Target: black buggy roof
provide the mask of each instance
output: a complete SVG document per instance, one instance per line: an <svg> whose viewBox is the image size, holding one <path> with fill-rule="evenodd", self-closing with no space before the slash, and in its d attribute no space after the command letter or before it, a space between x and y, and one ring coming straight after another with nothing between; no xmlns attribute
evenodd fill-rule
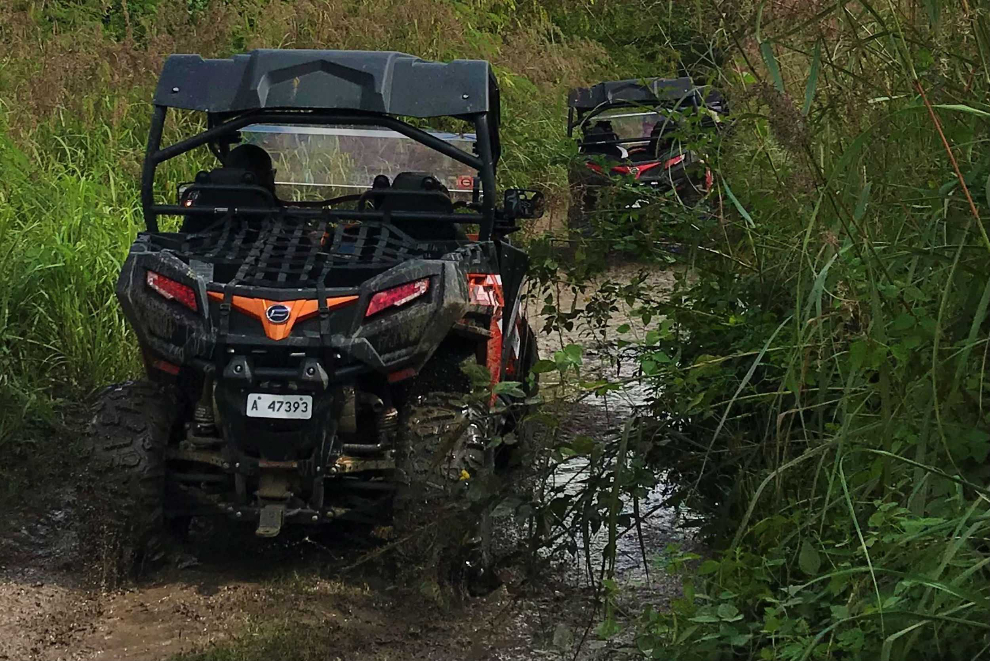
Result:
<svg viewBox="0 0 990 661"><path fill-rule="evenodd" d="M497 122L499 103L497 83L488 62L473 60L459 60L448 63L431 62L400 52L312 50L256 50L227 59L205 59L198 55L171 55L165 62L154 99L154 105L213 113L237 113L256 110L282 109L358 111L421 118L447 116L464 117L481 113L491 113Z"/></svg>
<svg viewBox="0 0 990 661"><path fill-rule="evenodd" d="M603 82L588 88L579 88L571 90L568 97L568 105L580 113L587 112L603 107L614 106L639 105L651 106L678 103L694 105L701 101L700 93L690 76L670 79L659 78L645 79L636 79Z"/></svg>

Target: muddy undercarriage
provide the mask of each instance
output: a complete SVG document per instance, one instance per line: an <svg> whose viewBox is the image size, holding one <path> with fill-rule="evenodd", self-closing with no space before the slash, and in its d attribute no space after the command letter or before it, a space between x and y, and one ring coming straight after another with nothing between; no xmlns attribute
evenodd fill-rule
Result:
<svg viewBox="0 0 990 661"><path fill-rule="evenodd" d="M223 515L254 524L259 537L274 537L285 524L318 525L338 521L378 524L392 522L397 492L417 481L449 477L451 484L463 481L462 471L472 473L485 469L475 450L485 445L477 423L468 423L470 387L458 392L425 392L417 381L383 396L347 385L331 393L331 412L333 423L328 431L329 440L305 459L271 459L244 449L247 444L224 438L223 426L216 423L212 409L201 403L196 406L193 421L185 424L181 438L166 447L166 517L180 521L193 516ZM424 451L424 443L430 452L443 450L442 456L433 456L426 465L411 460L411 454ZM490 415L494 427L504 426L504 414L485 412L476 415ZM436 436L437 444L423 442Z"/></svg>

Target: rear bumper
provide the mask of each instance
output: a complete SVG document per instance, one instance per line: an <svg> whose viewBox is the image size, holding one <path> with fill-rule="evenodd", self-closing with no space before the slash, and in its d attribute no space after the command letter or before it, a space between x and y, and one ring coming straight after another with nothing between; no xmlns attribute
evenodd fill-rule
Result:
<svg viewBox="0 0 990 661"><path fill-rule="evenodd" d="M336 522L379 523L388 515L388 504L379 502L373 507L353 508L329 506L319 509L305 507L285 510L285 525L301 525L316 526L332 524ZM194 516L202 517L207 516L225 517L232 520L256 525L261 517L262 507L257 505L244 505L224 504L190 499L183 501L170 503L164 512L167 518L176 518Z"/></svg>
<svg viewBox="0 0 990 661"><path fill-rule="evenodd" d="M176 370L215 370L221 376L235 357L246 357L258 365L251 373L259 379L293 381L293 375L265 373L266 365L291 366L289 354L319 359L331 383L346 383L362 372L390 373L409 368L420 369L443 338L468 309L467 271L485 272L485 263L471 266L452 260L414 260L391 269L352 289L324 289L324 295L355 297L352 302L329 311L325 319L317 316L296 324L290 336L278 341L267 337L259 320L229 309L211 293L218 287L202 280L189 266L168 251L150 250L148 241L138 240L125 264L117 286L117 294L127 318L137 335L150 370L160 360ZM374 293L422 278L431 279L429 294L405 306L365 319L364 313ZM149 269L191 287L196 293L198 308L195 312L150 290L144 282ZM234 287L234 295L272 300L317 299L317 289L280 290Z"/></svg>
<svg viewBox="0 0 990 661"><path fill-rule="evenodd" d="M223 516L234 520L258 523L264 507L274 504L284 507L285 524L317 525L342 520L380 522L382 515L387 513L395 486L394 481L380 478L390 476L395 469L395 460L390 454L368 457L335 456L323 470L313 461L275 461L248 456L226 445L219 450L199 450L179 446L168 449L170 469L167 473L168 493L165 503L165 514L171 518L194 516ZM271 500L254 493L255 486L241 497L236 496L238 481L256 485L259 475L272 472L296 476L292 481L302 485L305 492L282 499ZM310 486L319 484L320 496L313 493Z"/></svg>

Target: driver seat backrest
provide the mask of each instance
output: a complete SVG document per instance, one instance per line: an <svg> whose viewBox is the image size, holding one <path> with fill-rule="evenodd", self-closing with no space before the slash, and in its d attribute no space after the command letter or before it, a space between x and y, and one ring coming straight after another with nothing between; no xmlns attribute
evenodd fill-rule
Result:
<svg viewBox="0 0 990 661"><path fill-rule="evenodd" d="M585 131L580 146L580 151L585 154L603 155L615 158L622 158L623 154L618 144L619 138L610 121L599 121Z"/></svg>
<svg viewBox="0 0 990 661"><path fill-rule="evenodd" d="M681 127L680 123L673 117L661 115L651 131L650 136L649 149L649 153L654 156L661 157L668 155L675 145L675 134Z"/></svg>
<svg viewBox="0 0 990 661"><path fill-rule="evenodd" d="M418 172L404 172L397 175L392 182L388 193L382 196L379 210L390 213L403 211L444 214L450 214L454 212L453 204L448 191L437 179L428 173ZM460 226L445 222L432 222L428 220L400 221L391 222L398 229L417 241L443 241L462 240L466 238Z"/></svg>
<svg viewBox="0 0 990 661"><path fill-rule="evenodd" d="M195 182L191 188L191 193L195 195L191 202L195 206L226 208L244 207L273 208L277 205L272 191L258 184L254 173L247 169L241 168L219 167L208 172L202 171L197 174ZM181 231L186 232L200 232L217 220L207 216L187 216L184 220Z"/></svg>

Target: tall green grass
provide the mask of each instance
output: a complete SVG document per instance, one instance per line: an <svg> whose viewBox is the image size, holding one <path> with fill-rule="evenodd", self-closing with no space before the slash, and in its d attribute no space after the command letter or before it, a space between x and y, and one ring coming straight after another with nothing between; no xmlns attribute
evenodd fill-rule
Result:
<svg viewBox="0 0 990 661"><path fill-rule="evenodd" d="M0 194L0 283L0 394L4 401L0 439L16 430L18 421L30 416L32 408L45 400L45 392L61 397L87 392L99 385L135 372L135 355L113 297L113 284L131 239L137 229L136 186L107 162L100 168L87 169L78 159L100 142L100 136L63 135L54 140L58 149L53 153L26 150L7 137L0 136L0 167L5 175Z"/></svg>

